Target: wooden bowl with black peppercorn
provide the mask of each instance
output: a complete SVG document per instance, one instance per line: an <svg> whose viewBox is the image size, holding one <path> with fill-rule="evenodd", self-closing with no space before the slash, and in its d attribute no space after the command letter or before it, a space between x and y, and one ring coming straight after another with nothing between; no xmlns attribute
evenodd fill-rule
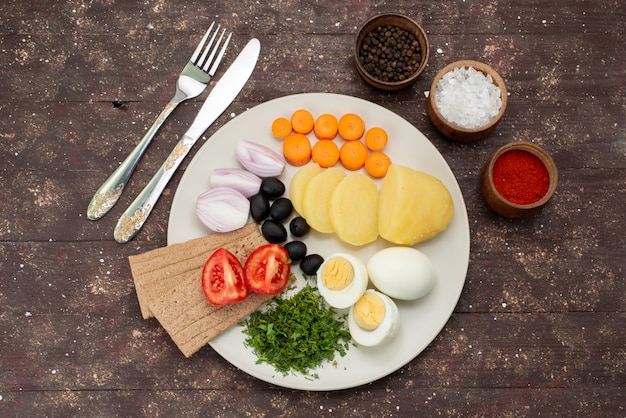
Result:
<svg viewBox="0 0 626 418"><path fill-rule="evenodd" d="M418 23L409 17L397 14L385 14L372 17L362 26L357 35L355 47L355 62L358 72L367 83L382 90L393 91L403 89L414 83L427 64L429 53L429 46L426 33Z"/></svg>
<svg viewBox="0 0 626 418"><path fill-rule="evenodd" d="M521 218L533 215L542 209L554 194L558 180L558 173L556 165L552 158L544 149L533 143L523 141L510 143L501 147L488 158L482 168L481 175L481 191L488 205L493 211L502 216L512 218Z"/></svg>

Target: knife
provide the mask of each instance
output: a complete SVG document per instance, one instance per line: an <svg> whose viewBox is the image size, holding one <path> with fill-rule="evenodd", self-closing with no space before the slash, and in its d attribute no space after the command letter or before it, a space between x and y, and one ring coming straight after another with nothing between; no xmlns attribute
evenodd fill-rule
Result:
<svg viewBox="0 0 626 418"><path fill-rule="evenodd" d="M255 68L260 51L260 42L256 38L250 40L211 91L189 129L182 137L165 161L151 180L119 219L114 231L114 239L120 243L126 243L134 237L144 224L167 184L178 167L198 139L233 101L246 83Z"/></svg>

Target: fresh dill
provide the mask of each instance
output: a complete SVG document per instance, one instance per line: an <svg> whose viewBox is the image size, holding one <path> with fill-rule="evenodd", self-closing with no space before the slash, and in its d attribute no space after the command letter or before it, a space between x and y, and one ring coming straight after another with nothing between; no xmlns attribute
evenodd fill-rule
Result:
<svg viewBox="0 0 626 418"><path fill-rule="evenodd" d="M257 357L257 364L268 363L285 376L289 373L299 372L307 377L318 378L317 374L309 372L319 366L326 360L336 365L335 357L336 353L343 357L349 348L350 334L344 321L345 316L339 319L331 308L327 306L314 287L307 285L290 298L280 295L272 299L266 310L254 312L240 324L244 326L244 333L247 337L244 342L247 347L251 348Z"/></svg>

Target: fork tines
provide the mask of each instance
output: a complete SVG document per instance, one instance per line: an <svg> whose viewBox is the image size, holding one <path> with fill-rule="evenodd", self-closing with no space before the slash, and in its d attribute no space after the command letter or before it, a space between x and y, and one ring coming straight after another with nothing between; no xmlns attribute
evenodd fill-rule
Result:
<svg viewBox="0 0 626 418"><path fill-rule="evenodd" d="M214 59L220 45L227 29L223 29L217 41L215 48L212 47L221 28L219 24L212 36L211 32L216 22L213 22L205 34L194 52L190 61L196 66L200 68L205 72L212 76L213 76L225 52L232 35L232 33L229 34L221 48L214 62ZM211 37L207 45L207 40L211 36ZM213 62L213 66L209 69L209 68Z"/></svg>

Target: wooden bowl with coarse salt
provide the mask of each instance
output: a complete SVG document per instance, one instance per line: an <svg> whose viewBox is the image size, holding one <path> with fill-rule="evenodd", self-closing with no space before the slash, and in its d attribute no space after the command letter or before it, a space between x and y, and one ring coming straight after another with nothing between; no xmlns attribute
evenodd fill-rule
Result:
<svg viewBox="0 0 626 418"><path fill-rule="evenodd" d="M427 110L432 123L439 132L450 139L461 142L470 142L484 138L494 130L502 118L507 105L507 91L505 83L499 74L491 67L484 63L472 60L460 60L447 65L437 73L432 83L427 102Z"/></svg>

